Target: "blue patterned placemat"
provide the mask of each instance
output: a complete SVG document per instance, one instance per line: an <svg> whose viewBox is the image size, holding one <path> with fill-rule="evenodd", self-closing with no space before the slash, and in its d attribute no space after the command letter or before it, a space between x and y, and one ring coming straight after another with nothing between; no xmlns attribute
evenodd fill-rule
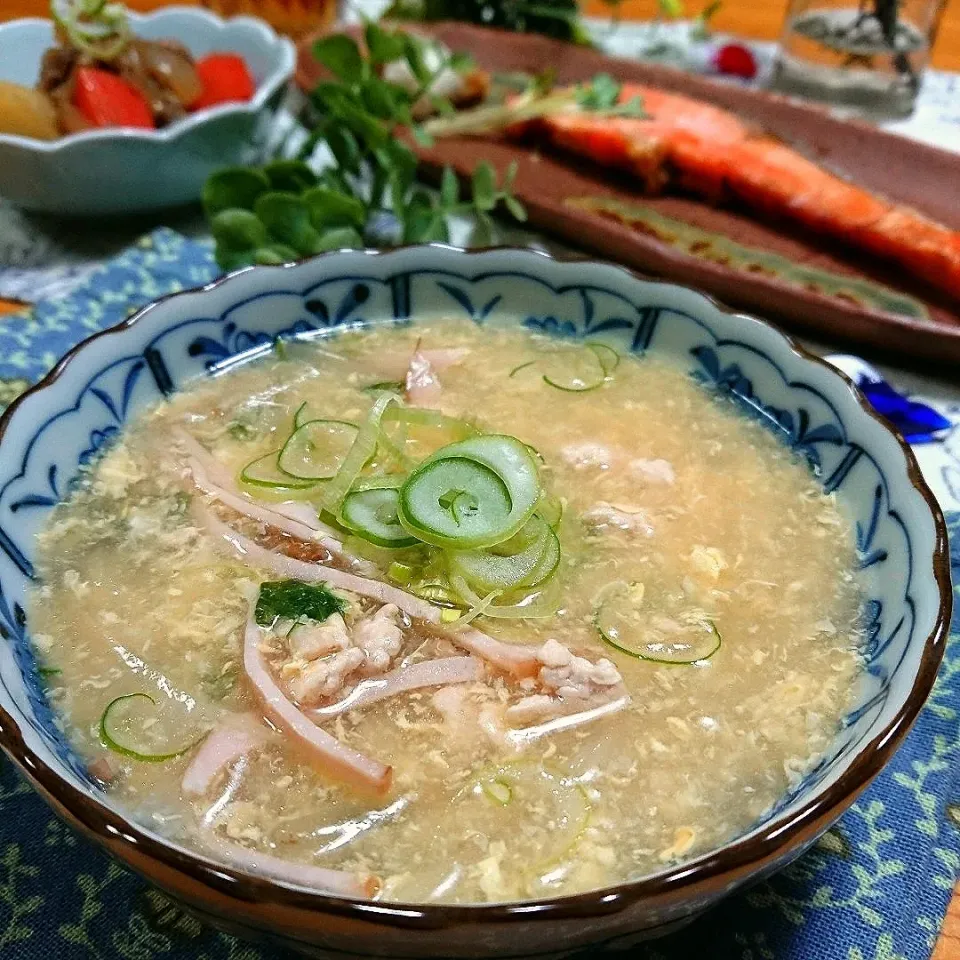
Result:
<svg viewBox="0 0 960 960"><path fill-rule="evenodd" d="M932 951L960 866L960 788L953 766L960 745L960 612L936 688L907 742L880 777L814 850L771 880L728 900L683 931L632 951L637 960L924 960ZM29 789L5 758L0 759L0 957L28 960L161 960L279 960L276 951L253 947L202 925L63 825ZM207 242L188 240L169 230L159 230L92 274L69 297L39 304L28 313L0 318L0 408L47 370L66 349L90 333L121 320L135 308L161 295L207 282L218 274ZM960 544L960 513L949 517L953 544ZM953 547L954 570L960 569L960 549Z"/></svg>

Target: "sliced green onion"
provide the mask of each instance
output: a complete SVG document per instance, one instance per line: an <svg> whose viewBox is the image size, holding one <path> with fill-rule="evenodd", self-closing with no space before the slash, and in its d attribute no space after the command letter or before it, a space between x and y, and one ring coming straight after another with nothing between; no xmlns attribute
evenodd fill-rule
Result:
<svg viewBox="0 0 960 960"><path fill-rule="evenodd" d="M616 350L605 343L597 341L588 341L583 345L596 355L605 376L609 378L619 365L621 358L620 354Z"/></svg>
<svg viewBox="0 0 960 960"><path fill-rule="evenodd" d="M467 601L449 586L441 583L422 583L409 588L410 592L420 598L439 605L454 608L462 608L471 605L472 601ZM480 598L476 597L476 603L482 602Z"/></svg>
<svg viewBox="0 0 960 960"><path fill-rule="evenodd" d="M413 425L433 427L448 430L453 434L459 434L452 439L457 440L467 439L480 433L477 427L464 419L453 417L431 409L398 406L393 408L384 416L387 421L398 421Z"/></svg>
<svg viewBox="0 0 960 960"><path fill-rule="evenodd" d="M486 591L505 591L540 582L554 570L559 562L560 551L553 529L536 513L520 532L508 541L485 550L451 551L447 555L451 567L475 588Z"/></svg>
<svg viewBox="0 0 960 960"><path fill-rule="evenodd" d="M109 749L119 754L144 762L160 763L181 756L202 740L205 733L185 745L172 750L165 748L159 751L151 741L156 738L156 734L150 735L151 727L144 726L147 719L143 716L141 700L147 701L152 707L156 707L156 701L146 693L134 693L117 697L108 704L101 717L99 727L100 741Z"/></svg>
<svg viewBox="0 0 960 960"><path fill-rule="evenodd" d="M490 799L502 806L506 806L512 801L513 795L513 790L509 783L500 777L496 777L482 783L482 790Z"/></svg>
<svg viewBox="0 0 960 960"><path fill-rule="evenodd" d="M540 495L540 485L536 464L525 444L515 438L501 435L484 435L444 446L417 468L406 481L400 491L400 521L409 531L423 541L438 546L466 549L490 546L507 540L521 529L533 513Z"/></svg>
<svg viewBox="0 0 960 960"><path fill-rule="evenodd" d="M411 565L395 561L390 564L387 573L388 578L397 583L404 585L411 583L416 573L416 568Z"/></svg>
<svg viewBox="0 0 960 960"><path fill-rule="evenodd" d="M529 588L538 587L554 576L559 568L562 554L560 542L555 530L552 526L548 526L547 531L545 547L537 563L524 579L520 586Z"/></svg>
<svg viewBox="0 0 960 960"><path fill-rule="evenodd" d="M365 476L361 476L355 483L351 493L372 490L380 490L387 489L398 490L403 484L406 478L406 474L392 473L387 474L377 474Z"/></svg>
<svg viewBox="0 0 960 960"><path fill-rule="evenodd" d="M277 465L280 471L299 480L319 481L333 478L337 473L356 439L358 429L355 424L339 420L316 419L305 422L294 431L283 445L277 459Z"/></svg>
<svg viewBox="0 0 960 960"><path fill-rule="evenodd" d="M686 616L675 619L648 615L644 607L644 593L642 584L616 583L604 591L595 615L596 626L603 639L612 647L635 658L663 664L689 664L707 660L720 649L722 638L713 621L704 616Z"/></svg>
<svg viewBox="0 0 960 960"><path fill-rule="evenodd" d="M598 388L605 382L607 375L600 357L592 349L574 350L566 350L549 355L545 362L546 370L542 378L545 383L561 391L578 393L590 391Z"/></svg>
<svg viewBox="0 0 960 960"><path fill-rule="evenodd" d="M129 43L131 36L125 8L120 3L108 3L97 0L51 0L51 16L67 36L73 46L96 60L110 60L119 55Z"/></svg>
<svg viewBox="0 0 960 960"><path fill-rule="evenodd" d="M396 422L390 425L393 429L392 435L387 424L382 423L378 438L378 447L386 456L387 462L391 461L404 470L408 471L416 467L416 460L408 455L405 451L407 440L406 424Z"/></svg>
<svg viewBox="0 0 960 960"><path fill-rule="evenodd" d="M386 392L401 395L405 392L405 383L398 381L382 381L362 387L363 391L371 393Z"/></svg>
<svg viewBox="0 0 960 960"><path fill-rule="evenodd" d="M382 487L352 492L344 499L339 516L340 523L361 537L379 546L386 547L404 547L416 544L418 540L407 532L400 524L398 516L399 493L395 487Z"/></svg>
<svg viewBox="0 0 960 960"><path fill-rule="evenodd" d="M472 424L465 420L427 409L398 406L389 409L384 419L384 446L405 469L410 469L445 445L477 436L480 431Z"/></svg>
<svg viewBox="0 0 960 960"><path fill-rule="evenodd" d="M491 592L477 604L473 606L465 613L459 616L456 622L462 626L468 624L478 617L484 614L494 602L501 594L501 591L496 590Z"/></svg>
<svg viewBox="0 0 960 960"><path fill-rule="evenodd" d="M560 602L559 592L554 583L554 589L539 588L514 603L504 604L491 604L484 610L484 615L493 619L542 619L554 616L559 608ZM476 594L462 577L455 573L450 576L450 585L464 604L472 606L482 603L482 599Z"/></svg>
<svg viewBox="0 0 960 960"><path fill-rule="evenodd" d="M322 419L314 414L310 409L309 401L303 401L294 413L294 429L296 430L311 420Z"/></svg>
<svg viewBox="0 0 960 960"><path fill-rule="evenodd" d="M512 806L540 811L543 822L550 824L550 835L523 872L532 874L531 879L537 879L572 856L587 832L593 808L584 786L537 761L514 761L484 770L455 798L462 806L470 802L482 804L487 818L493 816L503 829L508 829L511 819L515 817ZM470 822L468 806L461 815L465 822Z"/></svg>
<svg viewBox="0 0 960 960"><path fill-rule="evenodd" d="M280 470L277 465L282 448L259 457L247 464L241 471L239 479L242 484L275 491L275 492L300 491L311 489L316 486L316 481L310 480L299 480Z"/></svg>
<svg viewBox="0 0 960 960"><path fill-rule="evenodd" d="M376 453L382 417L389 407L397 402L397 398L390 394L380 394L374 401L363 424L360 428L336 475L320 492L320 500L324 508L332 514L337 515L343 500L354 485L365 465Z"/></svg>
<svg viewBox="0 0 960 960"><path fill-rule="evenodd" d="M566 499L559 497L552 497L544 496L538 505L537 512L554 530L558 529L566 509Z"/></svg>

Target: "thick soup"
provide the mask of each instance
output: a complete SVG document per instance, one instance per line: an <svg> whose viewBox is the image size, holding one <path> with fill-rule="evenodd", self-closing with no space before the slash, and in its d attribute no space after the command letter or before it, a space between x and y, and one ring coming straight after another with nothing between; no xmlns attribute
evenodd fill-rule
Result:
<svg viewBox="0 0 960 960"><path fill-rule="evenodd" d="M478 903L571 893L641 877L720 845L756 822L822 755L852 701L860 667L859 592L851 527L836 503L774 435L663 359L622 357L605 345L565 342L515 331L446 322L410 328L380 327L293 346L188 390L140 417L94 467L44 531L29 622L54 703L71 740L120 807L146 826L222 861L324 890L391 900Z"/></svg>

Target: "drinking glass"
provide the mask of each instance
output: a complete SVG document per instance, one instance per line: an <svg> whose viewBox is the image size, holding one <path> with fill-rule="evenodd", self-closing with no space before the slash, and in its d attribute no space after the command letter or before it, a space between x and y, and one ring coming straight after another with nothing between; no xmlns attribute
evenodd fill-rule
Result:
<svg viewBox="0 0 960 960"><path fill-rule="evenodd" d="M873 113L903 115L912 112L946 0L860 0L859 4L844 0L790 0L772 82L775 89Z"/></svg>
<svg viewBox="0 0 960 960"><path fill-rule="evenodd" d="M201 5L223 16L248 15L259 17L268 23L278 32L297 37L328 27L337 20L339 11L339 0L201 0Z"/></svg>

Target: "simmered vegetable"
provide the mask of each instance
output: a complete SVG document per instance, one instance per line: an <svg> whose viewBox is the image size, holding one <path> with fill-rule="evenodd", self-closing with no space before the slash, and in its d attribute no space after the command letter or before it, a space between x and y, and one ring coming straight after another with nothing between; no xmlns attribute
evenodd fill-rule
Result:
<svg viewBox="0 0 960 960"><path fill-rule="evenodd" d="M0 83L0 131L43 139L80 132L87 129L117 127L148 129L166 126L195 111L221 103L250 100L256 87L244 60L239 55L227 52L211 54L196 64L188 49L174 40L147 40L133 36L123 4L102 0L51 0L51 13L57 25L57 44L43 54L36 92Z"/></svg>
<svg viewBox="0 0 960 960"><path fill-rule="evenodd" d="M44 140L56 139L59 134L56 113L49 98L41 92L11 83L0 81L0 133L10 134Z"/></svg>
<svg viewBox="0 0 960 960"><path fill-rule="evenodd" d="M254 94L255 86L245 62L239 55L220 53L209 55L197 61L196 70L201 86L201 92L190 104L191 110L198 110L229 102L242 102L250 100Z"/></svg>
<svg viewBox="0 0 960 960"><path fill-rule="evenodd" d="M145 97L134 87L118 76L108 71L91 67L80 67L74 73L74 104L93 127L134 127L151 129L155 126L152 113Z"/></svg>

